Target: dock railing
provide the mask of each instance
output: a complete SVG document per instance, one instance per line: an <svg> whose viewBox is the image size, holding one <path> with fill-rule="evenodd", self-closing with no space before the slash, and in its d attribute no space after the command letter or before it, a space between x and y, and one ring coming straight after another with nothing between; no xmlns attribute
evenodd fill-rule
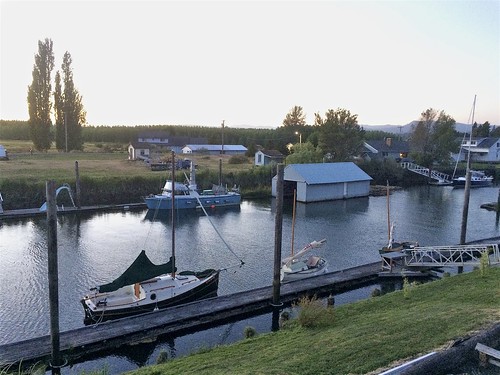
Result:
<svg viewBox="0 0 500 375"><path fill-rule="evenodd" d="M429 247L417 247L406 252L405 262L406 266L413 267L434 267L447 265L452 266L477 265L481 264L481 258L485 252L489 255L489 265L500 264L500 254L498 244L480 244L476 245L437 246Z"/></svg>

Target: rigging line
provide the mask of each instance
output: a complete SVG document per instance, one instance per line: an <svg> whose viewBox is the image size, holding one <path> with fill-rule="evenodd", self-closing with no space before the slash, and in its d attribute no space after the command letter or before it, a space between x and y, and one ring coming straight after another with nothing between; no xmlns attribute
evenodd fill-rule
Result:
<svg viewBox="0 0 500 375"><path fill-rule="evenodd" d="M245 263L232 249L229 245L224 239L216 227L213 223L205 209L197 194L197 192L195 196L202 209L210 223L223 242L229 250L240 262L240 267L244 265Z"/></svg>
<svg viewBox="0 0 500 375"><path fill-rule="evenodd" d="M198 202L205 215L216 232L219 236L220 238L229 250L240 262L240 267L244 265L245 263L232 249L229 245L224 239L216 227L213 223L203 205L201 201L197 192L193 190L194 195ZM187 179L187 176L184 171L185 178L186 177Z"/></svg>
<svg viewBox="0 0 500 375"><path fill-rule="evenodd" d="M160 198L159 200L158 198L157 203L158 201L157 206L154 210L154 214L149 227L148 231L144 240L143 248L146 248L147 243L149 243L148 238L149 240L152 231L153 225L157 218L157 214L158 215L161 202Z"/></svg>

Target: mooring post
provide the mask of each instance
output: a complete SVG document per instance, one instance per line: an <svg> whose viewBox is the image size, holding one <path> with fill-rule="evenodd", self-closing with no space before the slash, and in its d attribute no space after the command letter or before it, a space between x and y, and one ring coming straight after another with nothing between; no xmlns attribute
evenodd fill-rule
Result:
<svg viewBox="0 0 500 375"><path fill-rule="evenodd" d="M50 365L54 374L59 374L61 365L59 324L59 309L58 286L58 268L57 245L57 217L56 194L56 188L54 179L46 182L47 217L48 231L47 239L48 245L48 272L49 294L50 316L51 343L52 347L52 358Z"/></svg>
<svg viewBox="0 0 500 375"><path fill-rule="evenodd" d="M496 212L496 224L498 225L500 217L500 188L499 190L497 199ZM1 201L1 196L0 199Z"/></svg>
<svg viewBox="0 0 500 375"><path fill-rule="evenodd" d="M75 165L76 185L76 204L78 209L82 208L81 207L81 190L80 181L79 170L78 161L75 161Z"/></svg>
<svg viewBox="0 0 500 375"><path fill-rule="evenodd" d="M272 305L277 307L281 306L280 299L280 277L281 261L282 239L283 206L283 185L284 171L283 164L278 164L277 167L276 201L275 230L274 257L273 293Z"/></svg>
<svg viewBox="0 0 500 375"><path fill-rule="evenodd" d="M460 245L464 245L466 242L466 235L468 215L469 203L470 196L471 176L471 172L469 166L467 169L466 175L466 179L464 193L464 201L461 228Z"/></svg>

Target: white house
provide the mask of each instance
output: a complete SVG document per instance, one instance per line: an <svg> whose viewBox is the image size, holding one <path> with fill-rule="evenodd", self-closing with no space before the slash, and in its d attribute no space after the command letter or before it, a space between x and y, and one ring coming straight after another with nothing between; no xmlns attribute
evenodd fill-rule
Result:
<svg viewBox="0 0 500 375"><path fill-rule="evenodd" d="M247 148L241 145L220 145L198 144L186 144L182 149L182 153L187 154L197 153L220 154L224 151L224 154L233 155L243 155L247 152Z"/></svg>
<svg viewBox="0 0 500 375"><path fill-rule="evenodd" d="M471 153L471 160L475 162L483 162L496 163L500 162L500 139L495 137L486 137L484 138L480 138L464 139L461 146L461 153L452 155L453 159L461 161L466 161L469 149Z"/></svg>
<svg viewBox="0 0 500 375"><path fill-rule="evenodd" d="M148 159L150 155L150 149L151 145L147 143L137 142L131 142L128 147L128 160Z"/></svg>
<svg viewBox="0 0 500 375"><path fill-rule="evenodd" d="M370 182L372 178L356 165L352 162L341 162L337 163L294 164L287 165L284 170L284 191L293 191L295 188L297 192L297 201L306 203L368 196L370 189ZM272 195L276 197L277 187L277 175L272 180Z"/></svg>
<svg viewBox="0 0 500 375"><path fill-rule="evenodd" d="M259 166L263 165L276 164L283 162L284 159L284 155L280 152L276 150L270 150L260 149L262 150L258 150L255 154L255 165Z"/></svg>

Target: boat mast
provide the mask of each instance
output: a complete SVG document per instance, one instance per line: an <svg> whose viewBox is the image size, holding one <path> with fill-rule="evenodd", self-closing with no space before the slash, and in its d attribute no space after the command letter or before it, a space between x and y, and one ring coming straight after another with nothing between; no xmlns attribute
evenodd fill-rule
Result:
<svg viewBox="0 0 500 375"><path fill-rule="evenodd" d="M172 259L172 273L171 271L172 278L175 278L175 153L173 150L171 153L172 182L171 201L171 210L172 234L171 232L172 240L172 249L171 253Z"/></svg>
<svg viewBox="0 0 500 375"><path fill-rule="evenodd" d="M475 107L476 101L476 96L475 94L472 111L471 130L469 139L468 156L466 172L466 179L464 191L464 201L461 226L460 245L465 244L466 238L467 225L469 205L470 196L471 180L471 152L472 130L474 122Z"/></svg>
<svg viewBox="0 0 500 375"><path fill-rule="evenodd" d="M390 213L390 194L389 183L387 179L386 196L387 194L387 216L388 234L388 239L390 245L391 237L391 232Z"/></svg>

